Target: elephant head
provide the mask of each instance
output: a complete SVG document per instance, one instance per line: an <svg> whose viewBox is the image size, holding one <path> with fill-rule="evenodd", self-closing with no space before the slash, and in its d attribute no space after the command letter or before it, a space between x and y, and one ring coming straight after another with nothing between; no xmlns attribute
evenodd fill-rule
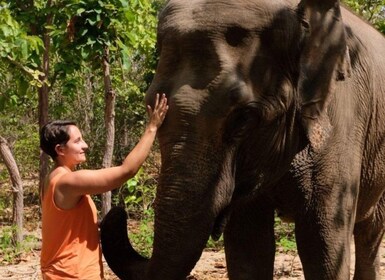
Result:
<svg viewBox="0 0 385 280"><path fill-rule="evenodd" d="M150 260L145 260L133 251L126 236L125 212L114 210L106 216L102 226L102 243L105 256L112 269L121 279L182 279L187 276L199 258L210 235L219 237L233 206L241 199L257 196L286 173L294 155L309 143L313 149L322 149L323 143L328 136L328 120L324 112L336 80L347 76L347 66L345 34L338 1L306 1L230 0L226 1L212 0L169 0L159 17L158 38L160 58L154 79L147 93L146 102L152 105L156 93L166 92L169 102L168 114L158 134L162 159L162 165L155 205L155 231L153 255Z"/></svg>

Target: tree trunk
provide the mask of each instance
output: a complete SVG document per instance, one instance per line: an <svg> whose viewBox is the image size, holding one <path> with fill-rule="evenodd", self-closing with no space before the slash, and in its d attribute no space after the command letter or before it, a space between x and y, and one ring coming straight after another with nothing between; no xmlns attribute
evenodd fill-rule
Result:
<svg viewBox="0 0 385 280"><path fill-rule="evenodd" d="M12 223L14 227L13 234L12 238L15 245L21 243L23 240L23 210L24 206L23 197L23 186L21 177L15 160L13 156L10 148L7 142L4 138L0 136L0 154L6 166L10 176L12 182L13 204L13 216Z"/></svg>
<svg viewBox="0 0 385 280"><path fill-rule="evenodd" d="M40 80L43 85L38 89L39 101L38 109L39 115L39 129L48 122L48 97L50 89L48 83L49 72L50 68L49 61L50 43L51 39L49 34L49 30L45 30L43 36L44 49L43 58L43 63L41 66L41 70L44 74L44 76L40 76ZM44 181L48 173L49 158L46 154L41 151L40 154L39 186L40 196L42 198L44 183ZM47 19L47 26L50 26L52 23L53 14L48 14ZM49 0L47 4L47 8L51 6L51 1Z"/></svg>
<svg viewBox="0 0 385 280"><path fill-rule="evenodd" d="M103 66L104 85L105 97L105 119L106 135L106 139L105 150L102 165L103 169L111 166L114 146L115 132L115 93L111 85L110 69L109 60L109 51L108 47L104 47ZM111 208L111 192L107 192L102 195L102 218L106 215Z"/></svg>
<svg viewBox="0 0 385 280"><path fill-rule="evenodd" d="M94 76L91 74L87 74L85 84L85 94L84 96L78 95L78 105L80 109L81 107L83 118L82 123L83 125L81 126L85 135L91 135L91 125L93 117L94 108L94 104L93 97L94 99L94 94L96 90L93 84L93 80Z"/></svg>

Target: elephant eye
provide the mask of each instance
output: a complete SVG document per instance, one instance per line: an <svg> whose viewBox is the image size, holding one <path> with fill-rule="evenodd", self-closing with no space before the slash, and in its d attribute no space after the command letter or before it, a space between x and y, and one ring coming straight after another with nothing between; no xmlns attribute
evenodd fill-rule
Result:
<svg viewBox="0 0 385 280"><path fill-rule="evenodd" d="M229 28L228 28L225 34L225 38L227 43L231 46L235 47L242 44L247 36L248 38L249 33L246 29L239 27L231 27Z"/></svg>

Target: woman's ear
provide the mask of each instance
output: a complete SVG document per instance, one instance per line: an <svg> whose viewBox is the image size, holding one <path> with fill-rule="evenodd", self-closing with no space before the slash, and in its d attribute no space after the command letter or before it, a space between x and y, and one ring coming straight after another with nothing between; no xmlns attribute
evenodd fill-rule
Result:
<svg viewBox="0 0 385 280"><path fill-rule="evenodd" d="M57 144L55 147L56 154L58 155L62 155L64 154L63 152L64 146L60 144Z"/></svg>
<svg viewBox="0 0 385 280"><path fill-rule="evenodd" d="M328 137L329 132L331 128L329 120L325 113L325 109L330 95L334 90L336 81L343 79L348 76L350 62L346 43L344 25L342 19L339 0L302 0L298 7L302 18L302 22L306 23L305 32L302 51L300 55L300 73L298 83L298 91L300 96L301 116L303 125L306 131L310 142L314 149L320 148Z"/></svg>

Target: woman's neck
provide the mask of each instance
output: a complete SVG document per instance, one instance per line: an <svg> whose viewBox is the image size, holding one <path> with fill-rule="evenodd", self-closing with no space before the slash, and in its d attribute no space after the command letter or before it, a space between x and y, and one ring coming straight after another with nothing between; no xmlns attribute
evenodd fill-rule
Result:
<svg viewBox="0 0 385 280"><path fill-rule="evenodd" d="M56 169L56 168L60 167L72 172L73 171L75 170L75 166L71 167L63 164L56 163L54 168Z"/></svg>

